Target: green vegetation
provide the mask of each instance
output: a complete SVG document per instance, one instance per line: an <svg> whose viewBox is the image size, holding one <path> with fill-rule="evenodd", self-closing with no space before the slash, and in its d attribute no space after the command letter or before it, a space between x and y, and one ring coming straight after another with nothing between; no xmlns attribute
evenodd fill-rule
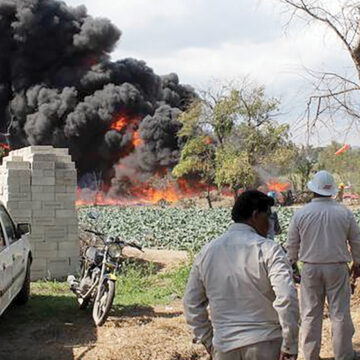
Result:
<svg viewBox="0 0 360 360"><path fill-rule="evenodd" d="M280 100L266 96L264 87L252 83L245 79L239 84L231 84L221 85L218 91L211 90L205 91L192 107L180 116L180 120L183 125L178 134L185 142L179 162L173 170L174 177L197 176L210 186L216 184L219 188L228 187L234 191L242 187L248 188L261 184L256 168L260 166L265 167L278 168L289 163L294 156L293 145L289 140L289 125L279 125L275 120ZM210 197L208 197L210 208L211 206Z"/></svg>
<svg viewBox="0 0 360 360"><path fill-rule="evenodd" d="M224 232L232 221L230 213L230 209L225 208L203 209L192 208L188 209L143 207L133 208L127 207L123 208L119 207L96 207L102 216L99 225L101 231L119 235L128 241L132 240L143 246L161 249L163 248L181 250L188 250L194 252L198 251L202 246ZM278 209L279 220L282 228L282 234L277 237L278 243L283 243L286 239L288 227L294 210L290 208L284 207ZM91 208L89 207L84 207L79 210L79 218L83 225L87 227L91 227L93 223L87 215ZM360 224L360 210L356 210L355 214Z"/></svg>
<svg viewBox="0 0 360 360"><path fill-rule="evenodd" d="M143 246L162 249L171 249L197 251L204 244L225 231L231 222L229 209L220 208L212 209L203 209L191 208L187 209L167 208L141 207L113 207L108 206L95 208L100 212L100 219L96 228L105 233L116 234L125 240L130 241L134 241ZM78 212L80 221L84 227L88 227L94 226L95 222L86 215L93 207L82 207Z"/></svg>
<svg viewBox="0 0 360 360"><path fill-rule="evenodd" d="M124 271L119 275L116 288L115 305L124 306L135 305L150 305L167 304L177 298L182 298L190 270L190 264L182 264L179 268L165 272L159 272L155 265L151 263L141 266L135 264L131 264L124 267Z"/></svg>

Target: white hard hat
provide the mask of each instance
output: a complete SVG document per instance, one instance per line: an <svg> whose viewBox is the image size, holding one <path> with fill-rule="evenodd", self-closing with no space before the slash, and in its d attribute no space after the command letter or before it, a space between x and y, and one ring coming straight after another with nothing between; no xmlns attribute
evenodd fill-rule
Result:
<svg viewBox="0 0 360 360"><path fill-rule="evenodd" d="M308 189L313 192L319 194L319 195L328 196L336 195L338 191L338 190L333 177L329 172L323 170L316 173L311 181L308 182Z"/></svg>

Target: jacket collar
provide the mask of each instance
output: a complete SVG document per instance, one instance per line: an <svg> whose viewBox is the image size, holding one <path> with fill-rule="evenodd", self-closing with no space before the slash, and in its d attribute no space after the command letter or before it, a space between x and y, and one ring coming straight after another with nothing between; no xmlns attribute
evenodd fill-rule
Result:
<svg viewBox="0 0 360 360"><path fill-rule="evenodd" d="M320 197L318 198L314 198L310 201L313 202L332 202L335 200L331 197Z"/></svg>
<svg viewBox="0 0 360 360"><path fill-rule="evenodd" d="M247 231L255 233L257 233L255 229L249 225L242 223L233 223L229 226L228 231Z"/></svg>

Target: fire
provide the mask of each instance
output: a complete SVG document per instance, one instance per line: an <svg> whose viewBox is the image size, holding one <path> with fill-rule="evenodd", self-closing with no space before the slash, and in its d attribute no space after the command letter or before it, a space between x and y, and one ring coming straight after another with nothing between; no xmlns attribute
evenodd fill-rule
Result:
<svg viewBox="0 0 360 360"><path fill-rule="evenodd" d="M126 193L120 196L112 197L102 190L91 194L91 196L87 196L86 191L78 188L77 197L77 205L117 205L156 204L162 201L169 203L176 203L182 199L197 196L208 190L207 185L196 180L177 179L179 180L171 180L166 183L165 186L158 188L154 187L150 182L141 183L136 181L127 189ZM154 177L158 177L162 181L160 173ZM209 190L215 190L214 186Z"/></svg>
<svg viewBox="0 0 360 360"><path fill-rule="evenodd" d="M290 189L290 183L288 182L284 183L280 182L276 179L270 179L266 184L266 186L269 191L284 192Z"/></svg>
<svg viewBox="0 0 360 360"><path fill-rule="evenodd" d="M127 126L129 122L127 117L123 115L120 115L115 122L111 124L110 129L116 130L120 132L121 131Z"/></svg>
<svg viewBox="0 0 360 360"><path fill-rule="evenodd" d="M140 136L138 132L139 131L135 131L133 134L133 138L132 142L134 147L135 148L142 145L143 143L143 141Z"/></svg>

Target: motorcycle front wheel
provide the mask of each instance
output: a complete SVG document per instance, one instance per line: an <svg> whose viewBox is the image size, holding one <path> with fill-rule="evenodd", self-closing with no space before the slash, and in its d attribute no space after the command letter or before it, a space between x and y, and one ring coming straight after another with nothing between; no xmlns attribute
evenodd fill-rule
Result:
<svg viewBox="0 0 360 360"><path fill-rule="evenodd" d="M94 302L92 315L94 322L96 326L102 326L105 322L107 318L112 305L115 293L115 282L108 279L104 279L101 285L100 290L96 297Z"/></svg>

